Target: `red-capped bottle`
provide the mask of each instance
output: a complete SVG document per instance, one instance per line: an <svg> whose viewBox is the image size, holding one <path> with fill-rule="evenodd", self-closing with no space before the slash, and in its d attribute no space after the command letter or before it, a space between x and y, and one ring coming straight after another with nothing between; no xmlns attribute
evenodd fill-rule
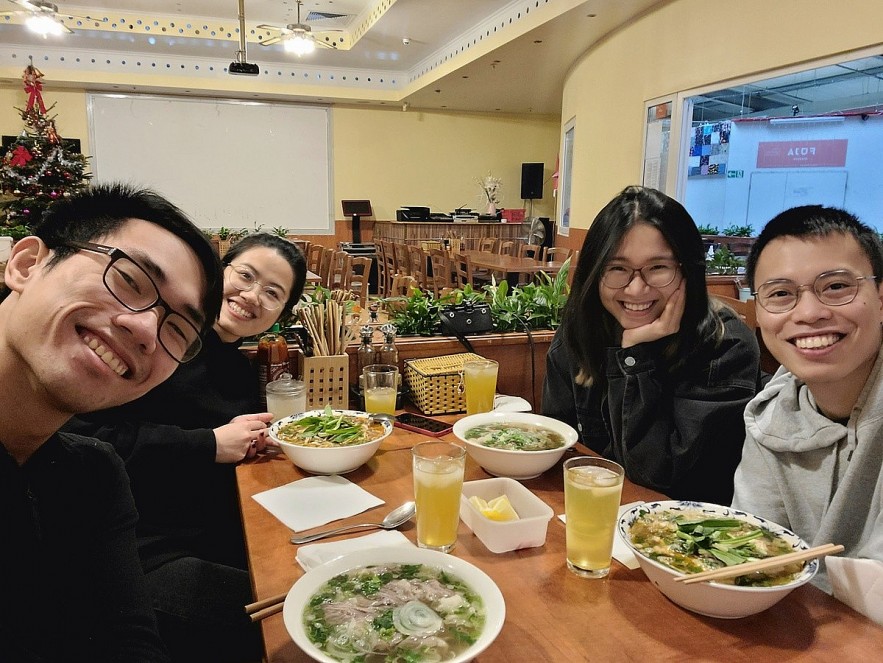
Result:
<svg viewBox="0 0 883 663"><path fill-rule="evenodd" d="M266 385L270 382L277 380L282 374L291 372L287 341L280 333L280 326L277 322L271 329L259 339L257 350L257 362L260 398L262 406L266 410Z"/></svg>

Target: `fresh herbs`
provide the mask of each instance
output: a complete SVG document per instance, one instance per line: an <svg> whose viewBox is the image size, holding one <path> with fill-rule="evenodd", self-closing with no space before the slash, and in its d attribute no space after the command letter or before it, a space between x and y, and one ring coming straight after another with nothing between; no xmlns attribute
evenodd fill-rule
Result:
<svg viewBox="0 0 883 663"><path fill-rule="evenodd" d="M328 404L322 414L303 417L280 427L277 435L283 441L306 446L330 447L339 446L349 446L374 440L385 431L381 424L372 422L366 419L334 412Z"/></svg>

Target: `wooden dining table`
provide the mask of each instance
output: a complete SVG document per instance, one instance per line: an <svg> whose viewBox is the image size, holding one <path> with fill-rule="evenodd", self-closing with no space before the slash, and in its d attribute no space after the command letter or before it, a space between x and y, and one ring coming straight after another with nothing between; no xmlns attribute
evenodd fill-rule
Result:
<svg viewBox="0 0 883 663"><path fill-rule="evenodd" d="M563 267L564 261L539 261L532 258L497 254L491 252L470 250L462 254L468 256L474 268L486 269L492 272L504 274L508 281L510 275L525 274L535 274L542 271L554 276Z"/></svg>
<svg viewBox="0 0 883 663"><path fill-rule="evenodd" d="M600 580L580 578L567 570L565 562L565 526L556 516L548 523L545 545L495 555L461 522L457 542L452 554L485 571L501 589L506 605L505 624L492 645L475 659L480 663L504 663L558 661L792 661L872 660L883 648L883 629L811 584L797 588L772 608L750 617L732 620L711 618L689 612L672 603L651 584L640 569L631 570L614 560L608 577ZM252 498L255 494L308 476L281 454L262 456L239 465L236 471L252 583L256 601L286 592L304 572L295 561L296 547L289 542L292 532ZM395 428L369 462L345 477L386 502L382 507L336 522L332 526L364 522L377 522L393 507L413 497L410 448L426 436ZM280 612L261 621L267 663L292 663L312 660L290 639ZM539 477L521 482L560 515L564 510L562 462ZM663 498L660 494L625 481L621 502L647 501ZM490 477L468 457L465 478L469 481ZM414 523L407 523L401 530L412 543L416 540ZM578 445L564 456L590 452ZM452 434L440 438L457 442Z"/></svg>

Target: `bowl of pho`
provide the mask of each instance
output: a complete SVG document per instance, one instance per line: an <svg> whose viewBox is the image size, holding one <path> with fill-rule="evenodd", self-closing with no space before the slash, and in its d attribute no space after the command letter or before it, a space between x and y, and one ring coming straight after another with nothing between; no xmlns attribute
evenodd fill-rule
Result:
<svg viewBox="0 0 883 663"><path fill-rule="evenodd" d="M387 547L348 554L313 569L297 580L287 595L283 610L283 621L294 642L314 660L330 663L358 660L367 663L397 661L461 663L472 659L489 646L501 630L505 616L505 604L499 588L485 573L462 559L435 551L403 547Z"/></svg>
<svg viewBox="0 0 883 663"><path fill-rule="evenodd" d="M816 559L723 580L685 584L674 581L677 577L807 549L808 545L793 532L767 520L733 508L700 502L680 501L661 501L638 505L623 513L618 524L619 534L633 551L647 578L668 598L682 607L705 616L721 618L739 618L758 613L771 607L794 589L810 581L816 574L820 562Z"/></svg>
<svg viewBox="0 0 883 663"><path fill-rule="evenodd" d="M558 462L566 450L576 443L578 435L572 427L555 419L530 413L502 412L491 412L467 416L455 423L453 430L454 435L465 443L467 452L488 474L521 480L533 478L548 470Z"/></svg>
<svg viewBox="0 0 883 663"><path fill-rule="evenodd" d="M388 421L374 421L364 412L348 410L334 410L328 405L324 410L314 410L282 418L270 427L270 436L294 464L307 472L324 475L348 473L363 465L374 455L380 444L392 431L392 424Z"/></svg>

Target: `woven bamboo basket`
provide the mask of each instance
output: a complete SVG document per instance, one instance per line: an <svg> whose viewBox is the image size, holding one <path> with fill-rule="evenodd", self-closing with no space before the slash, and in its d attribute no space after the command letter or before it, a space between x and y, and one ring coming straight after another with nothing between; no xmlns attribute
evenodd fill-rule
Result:
<svg viewBox="0 0 883 663"><path fill-rule="evenodd" d="M409 387L411 399L423 413L429 415L455 413L465 411L465 393L461 387L463 366L466 361L484 359L480 356L470 352L436 357L409 360L405 361L405 378Z"/></svg>
<svg viewBox="0 0 883 663"><path fill-rule="evenodd" d="M304 357L303 352L297 352L297 359L298 372L302 377L307 389L306 401L308 409L321 409L329 404L335 409L348 409L349 405L348 391L349 387L349 355Z"/></svg>

